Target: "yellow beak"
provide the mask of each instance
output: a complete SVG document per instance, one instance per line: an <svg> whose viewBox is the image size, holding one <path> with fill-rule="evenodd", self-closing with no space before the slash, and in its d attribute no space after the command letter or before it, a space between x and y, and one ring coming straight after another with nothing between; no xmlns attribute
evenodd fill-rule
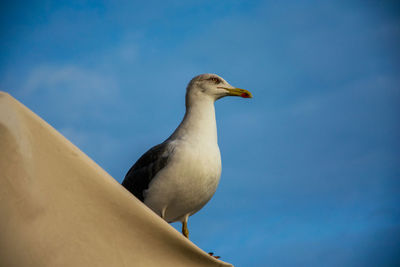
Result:
<svg viewBox="0 0 400 267"><path fill-rule="evenodd" d="M221 88L226 89L228 91L228 95L233 96L239 96L245 98L251 98L253 97L251 93L247 90L238 88L232 88L218 87Z"/></svg>

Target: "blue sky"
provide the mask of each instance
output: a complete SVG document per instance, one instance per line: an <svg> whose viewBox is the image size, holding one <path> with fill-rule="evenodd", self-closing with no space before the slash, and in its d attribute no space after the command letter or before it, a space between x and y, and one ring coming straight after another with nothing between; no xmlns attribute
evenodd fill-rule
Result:
<svg viewBox="0 0 400 267"><path fill-rule="evenodd" d="M149 1L10 1L1 3L0 28L0 89L10 93L56 128L120 182L131 165L151 146L161 142L176 128L183 116L185 87L193 76L203 73L217 73L233 85L251 90L255 99L224 98L216 103L218 129L223 168L221 182L216 194L206 207L188 221L192 241L206 251L213 251L227 261L239 266L399 266L400 240L400 126L400 7L393 1L180 1Z"/></svg>

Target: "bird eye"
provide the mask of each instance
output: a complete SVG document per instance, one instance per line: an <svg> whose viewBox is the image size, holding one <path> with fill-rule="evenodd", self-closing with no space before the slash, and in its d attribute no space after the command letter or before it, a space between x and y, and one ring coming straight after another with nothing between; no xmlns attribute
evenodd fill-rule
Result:
<svg viewBox="0 0 400 267"><path fill-rule="evenodd" d="M214 83L218 84L222 81L220 79L215 77L211 77L210 79L209 77L209 80L214 82Z"/></svg>

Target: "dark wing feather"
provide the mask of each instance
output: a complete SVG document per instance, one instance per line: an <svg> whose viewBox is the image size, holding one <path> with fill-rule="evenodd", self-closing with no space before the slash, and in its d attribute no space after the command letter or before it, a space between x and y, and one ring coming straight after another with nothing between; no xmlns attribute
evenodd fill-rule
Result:
<svg viewBox="0 0 400 267"><path fill-rule="evenodd" d="M144 191L148 188L151 181L161 169L163 169L167 164L170 157L171 151L169 147L168 143L164 142L152 148L139 158L136 163L132 166L126 175L122 185L134 195L142 201L144 201Z"/></svg>

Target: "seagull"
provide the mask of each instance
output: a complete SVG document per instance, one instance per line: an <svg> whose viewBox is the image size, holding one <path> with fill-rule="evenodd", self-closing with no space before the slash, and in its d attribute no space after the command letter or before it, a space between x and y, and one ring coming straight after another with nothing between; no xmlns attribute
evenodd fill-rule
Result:
<svg viewBox="0 0 400 267"><path fill-rule="evenodd" d="M221 77L215 74L204 74L194 77L189 83L186 90L186 112L182 121L172 135L163 142L153 147L140 157L127 173L122 183L124 187L162 218L169 223L182 222L182 234L189 239L187 223L189 217L201 209L213 196L219 183L221 172L221 158L217 138L217 131L214 102L226 96L238 96L244 98L252 98L252 94L247 90L233 87Z"/></svg>

